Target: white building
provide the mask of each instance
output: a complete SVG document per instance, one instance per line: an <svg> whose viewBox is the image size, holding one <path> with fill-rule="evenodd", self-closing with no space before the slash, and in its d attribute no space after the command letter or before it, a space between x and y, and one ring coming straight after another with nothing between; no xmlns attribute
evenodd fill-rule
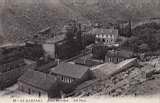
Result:
<svg viewBox="0 0 160 103"><path fill-rule="evenodd" d="M116 39L117 41L118 35L118 30L116 29L107 29L99 28L95 28L90 31L88 33L92 35L95 35L95 43L103 43L107 45L110 45L115 44Z"/></svg>
<svg viewBox="0 0 160 103"><path fill-rule="evenodd" d="M50 39L46 41L44 41L46 42L42 44L44 45L42 45L45 52L45 55L49 57L54 59L55 57L55 45L56 43L64 40L65 36L66 35L58 35L60 36L55 36L55 37Z"/></svg>

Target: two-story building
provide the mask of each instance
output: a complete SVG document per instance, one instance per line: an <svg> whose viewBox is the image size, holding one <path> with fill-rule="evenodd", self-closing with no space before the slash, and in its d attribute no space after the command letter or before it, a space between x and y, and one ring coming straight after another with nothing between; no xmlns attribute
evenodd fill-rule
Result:
<svg viewBox="0 0 160 103"><path fill-rule="evenodd" d="M88 32L88 34L95 35L95 43L102 43L107 45L111 45L115 44L116 41L118 37L118 30L116 29L111 29L113 28L109 29L99 28L96 28L92 29L92 30Z"/></svg>

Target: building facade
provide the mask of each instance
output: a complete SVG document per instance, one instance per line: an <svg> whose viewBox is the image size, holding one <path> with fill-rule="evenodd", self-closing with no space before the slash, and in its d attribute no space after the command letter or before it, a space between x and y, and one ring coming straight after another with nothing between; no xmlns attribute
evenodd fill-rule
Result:
<svg viewBox="0 0 160 103"><path fill-rule="evenodd" d="M21 59L17 60L10 62L6 64L0 65L0 88L3 89L17 82L18 78L28 69L35 69L36 65L36 63L34 62L26 63L24 59Z"/></svg>
<svg viewBox="0 0 160 103"><path fill-rule="evenodd" d="M114 63L116 64L124 60L129 59L133 57L134 57L134 56L133 52L125 50L110 50L106 53L105 58L105 62Z"/></svg>
<svg viewBox="0 0 160 103"><path fill-rule="evenodd" d="M62 82L63 83L65 84L62 86L63 90L61 90L65 93L69 93L73 91L77 86L78 85L82 83L87 80L89 80L91 75L90 74L91 72L88 67L87 67L80 65L73 64L67 63L61 63L63 64L59 64L57 67L53 68L52 69L50 73L50 74L55 76L57 79L58 80Z"/></svg>
<svg viewBox="0 0 160 103"><path fill-rule="evenodd" d="M50 58L53 59L56 57L56 43L60 42L64 40L65 35L58 35L60 36L55 36L55 37L48 40L43 43L42 46L45 53L45 56Z"/></svg>
<svg viewBox="0 0 160 103"><path fill-rule="evenodd" d="M52 69L50 73L56 77L58 79L64 82L65 83L71 84L72 83L76 81L76 82L79 81L79 82L87 80L89 77L89 68L81 65L67 63L64 63L60 64L56 67Z"/></svg>
<svg viewBox="0 0 160 103"><path fill-rule="evenodd" d="M94 35L95 35L95 43L102 43L108 45L116 44L115 43L118 37L118 30L116 29L107 29L99 28L95 28L93 29L87 33Z"/></svg>
<svg viewBox="0 0 160 103"><path fill-rule="evenodd" d="M27 93L31 95L39 96L39 97L43 96L47 96L51 98L54 97L60 97L60 93L59 84L55 77L48 74L47 74L40 72L32 70L28 70L27 72L18 79L18 89L23 92Z"/></svg>

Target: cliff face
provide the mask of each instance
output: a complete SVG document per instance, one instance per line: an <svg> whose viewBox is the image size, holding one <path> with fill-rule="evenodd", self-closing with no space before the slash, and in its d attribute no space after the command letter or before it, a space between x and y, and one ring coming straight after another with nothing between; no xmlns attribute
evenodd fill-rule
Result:
<svg viewBox="0 0 160 103"><path fill-rule="evenodd" d="M88 21L99 22L103 24L107 24L109 22L114 22L117 20L135 19L140 19L146 17L156 17L160 16L160 1L158 0L44 0L0 0L0 12L1 10L0 17L0 35L4 35L6 42L10 41L12 42L19 41L23 41L26 39L30 39L32 35L36 33L38 31L49 26L51 27L53 31L51 32L59 32L61 27L70 19L75 18L85 22Z"/></svg>

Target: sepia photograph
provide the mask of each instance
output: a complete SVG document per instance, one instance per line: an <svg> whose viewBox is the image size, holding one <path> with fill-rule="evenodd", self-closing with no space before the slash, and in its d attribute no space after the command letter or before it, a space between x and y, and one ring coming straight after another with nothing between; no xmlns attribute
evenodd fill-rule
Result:
<svg viewBox="0 0 160 103"><path fill-rule="evenodd" d="M160 0L0 0L0 103L87 103L91 102L104 103L135 103L139 102L146 103L160 103Z"/></svg>

